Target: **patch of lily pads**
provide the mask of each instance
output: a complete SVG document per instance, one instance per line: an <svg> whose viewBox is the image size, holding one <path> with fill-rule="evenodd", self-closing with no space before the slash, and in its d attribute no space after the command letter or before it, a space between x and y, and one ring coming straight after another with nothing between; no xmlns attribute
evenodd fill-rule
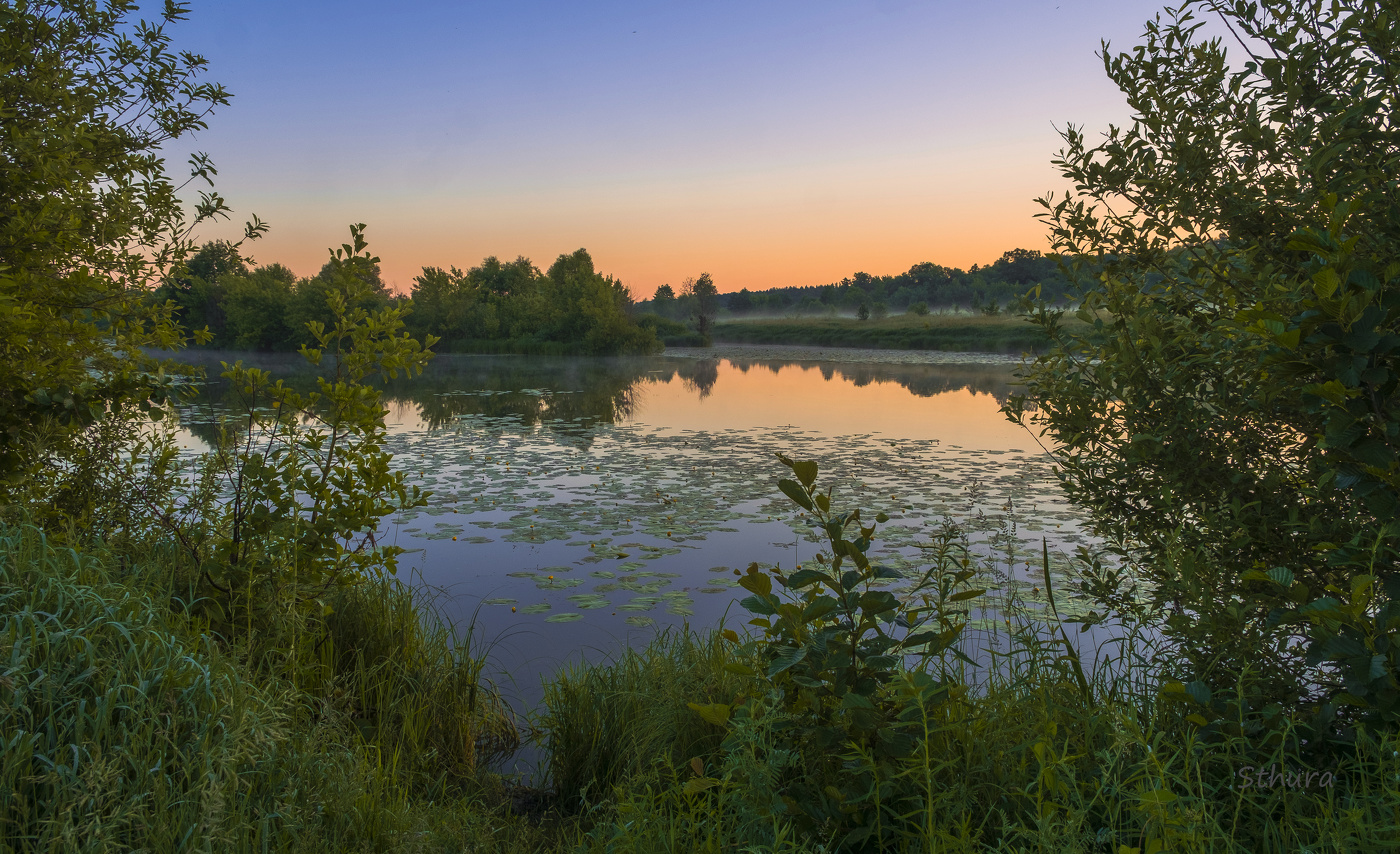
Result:
<svg viewBox="0 0 1400 854"><path fill-rule="evenodd" d="M612 423L592 417L551 418L548 403L568 390L540 387L538 375L530 388L438 391L440 398L471 398L482 410L451 416L440 429L391 431L385 443L410 484L433 491L428 506L394 514L387 521L402 546L409 540L434 541L429 558L459 546L509 544L516 553L554 566L520 563L499 568L511 594L546 598L517 612L556 621L624 619L631 625L650 625L656 618L639 616L660 607L675 617L694 614L692 595L742 597L730 566L706 566L705 545L714 538L739 536L753 543L755 553L782 549L788 571L821 548L805 517L775 486L786 472L773 456L776 451L819 461L822 485L831 485L836 506L890 514L874 546L881 562L910 576L924 563L922 548L945 519L961 526L974 553L1006 555L1000 576L978 582L1033 605L1044 596L1038 560L1042 535L1055 551L1093 542L1082 515L1064 501L1050 463L1042 454L1010 449L967 449L930 439L906 440L865 432L831 436L790 426L721 431L666 429L627 419ZM535 400L542 408L538 419L495 408L517 398ZM1055 590L1063 610L1071 610L1073 588L1067 583ZM517 599L503 595L483 600L490 605L518 605ZM1051 569L1054 581L1066 580L1063 560ZM606 597L621 593L631 598L613 607Z"/></svg>

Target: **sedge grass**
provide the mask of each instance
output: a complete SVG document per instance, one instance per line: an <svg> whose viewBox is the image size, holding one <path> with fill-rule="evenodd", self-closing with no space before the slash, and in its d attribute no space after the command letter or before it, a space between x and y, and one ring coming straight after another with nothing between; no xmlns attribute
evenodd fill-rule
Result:
<svg viewBox="0 0 1400 854"><path fill-rule="evenodd" d="M0 527L0 850L25 852L180 851L454 851L527 852L553 849L556 837L511 817L490 777L465 780L445 762L440 777L453 783L424 784L436 757L447 752L433 741L434 726L411 721L442 710L445 699L423 688L434 674L430 645L392 678L381 660L354 678L379 677L379 688L361 688L361 696L391 687L407 734L366 733L289 679L253 666L237 649L227 649L188 616L170 565L120 561L108 552L57 546L33 526ZM374 612L361 610L359 630L341 627L340 637L386 635ZM426 743L410 764L385 758ZM352 657L355 663L377 661L363 641ZM413 644L400 641L384 646L378 655L397 654ZM471 721L479 728L487 704L478 699ZM401 712L422 695L417 712ZM449 717L446 733L463 720ZM404 599L389 604L404 614Z"/></svg>

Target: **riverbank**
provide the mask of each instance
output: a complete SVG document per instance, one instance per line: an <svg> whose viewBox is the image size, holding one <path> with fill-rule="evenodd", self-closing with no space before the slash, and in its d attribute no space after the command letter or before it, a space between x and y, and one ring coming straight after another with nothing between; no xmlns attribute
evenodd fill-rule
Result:
<svg viewBox="0 0 1400 854"><path fill-rule="evenodd" d="M925 315L904 314L885 318L864 320L846 317L808 317L753 320L730 320L714 323L712 338L715 343L762 345L797 345L815 347L971 352L1010 354L1042 351L1050 344L1043 331L1018 315L929 314Z"/></svg>
<svg viewBox="0 0 1400 854"><path fill-rule="evenodd" d="M1077 671L1058 646L1034 640L1043 625L1027 612L1008 624L1005 636L1024 653L1016 665L976 682L945 663L897 673L869 710L848 701L817 711L787 704L781 674L765 675L762 649L732 632L664 632L648 645L552 676L540 716L522 721L498 710L474 655L442 646L443 628L401 585L364 582L330 604L330 614L290 615L276 637L212 640L158 546L133 555L91 546L75 549L49 542L33 528L0 528L0 600L10 649L0 688L0 722L13 737L0 744L0 831L15 850L67 852L93 849L183 850L189 839L227 851L572 852L639 854L757 850L808 854L842 851L1134 851L1381 850L1396 843L1400 743L1391 735L1367 736L1325 768L1311 768L1284 748L1222 733L1208 739L1149 683ZM489 757L509 749L517 730L543 747L547 785L529 789L491 771ZM884 716L901 707L886 736L860 737L862 715ZM296 664L297 638L330 637ZM834 726L846 738L822 748L823 732ZM861 795L862 779L881 785Z"/></svg>

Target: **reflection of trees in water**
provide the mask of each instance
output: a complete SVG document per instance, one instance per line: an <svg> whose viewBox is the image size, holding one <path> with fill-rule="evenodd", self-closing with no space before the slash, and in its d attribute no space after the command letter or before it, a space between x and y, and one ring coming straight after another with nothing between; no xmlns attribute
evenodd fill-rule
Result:
<svg viewBox="0 0 1400 854"><path fill-rule="evenodd" d="M634 413L639 395L638 385L653 365L644 359L495 356L438 356L421 377L391 381L385 389L386 401L416 403L422 422L431 430L453 424L461 416L516 417L525 427L578 418L583 423L610 423Z"/></svg>
<svg viewBox="0 0 1400 854"><path fill-rule="evenodd" d="M817 368L825 381L839 377L859 388L874 383L896 383L917 396L924 397L966 389L976 393L990 394L1002 405L1010 394L1011 372L1005 364L950 363L934 364L814 362L806 361L766 359L740 359L724 357L736 368L745 373L755 367L765 367L776 374L785 367Z"/></svg>
<svg viewBox="0 0 1400 854"><path fill-rule="evenodd" d="M707 398L718 379L718 360L712 359L694 360L690 365L679 368L677 372L686 388L697 393L700 400Z"/></svg>
<svg viewBox="0 0 1400 854"><path fill-rule="evenodd" d="M677 379L702 399L709 396L719 380L720 359L665 358L630 358L439 355L421 377L392 379L384 388L385 403L415 407L423 424L431 430L453 425L461 416L512 417L523 427L542 425L570 443L580 441L582 427L629 418L636 410L646 382L668 383ZM725 360L744 374L755 367L778 373L785 367L816 368L825 380L842 379L858 387L876 383L895 383L921 398L964 389L992 395L1003 404L1010 391L1011 372L1001 364L921 364L820 362L772 359L741 359L725 356ZM237 394L219 376L220 360L265 368L298 391L314 391L316 372L299 356L201 351L181 354L176 359L204 366L209 376L195 405L182 406L182 426L209 445L218 440L218 421L205 413L237 409Z"/></svg>

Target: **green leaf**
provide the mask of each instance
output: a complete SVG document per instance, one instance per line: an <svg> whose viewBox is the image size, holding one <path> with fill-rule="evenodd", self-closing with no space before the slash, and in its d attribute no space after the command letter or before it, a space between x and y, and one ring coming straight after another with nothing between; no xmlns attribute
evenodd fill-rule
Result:
<svg viewBox="0 0 1400 854"><path fill-rule="evenodd" d="M826 574L820 571L808 569L801 569L789 576L787 580L787 587L790 589L800 589L825 580L829 578Z"/></svg>
<svg viewBox="0 0 1400 854"><path fill-rule="evenodd" d="M1208 705L1212 697L1212 692L1209 686L1205 683L1201 681L1193 681L1184 686L1185 692L1200 705Z"/></svg>
<svg viewBox="0 0 1400 854"><path fill-rule="evenodd" d="M752 568L739 578L739 584L743 588L761 596L768 596L772 591L772 581L768 574Z"/></svg>
<svg viewBox="0 0 1400 854"><path fill-rule="evenodd" d="M808 653L808 648L803 646L795 647L781 647L777 649L767 671L767 676L772 677L793 667L802 661Z"/></svg>
<svg viewBox="0 0 1400 854"><path fill-rule="evenodd" d="M853 692L848 692L842 699L841 706L846 709L860 709L873 710L876 708L873 702L868 698Z"/></svg>
<svg viewBox="0 0 1400 854"><path fill-rule="evenodd" d="M814 506L810 497L802 488L798 483L789 479L781 479L778 485L780 490L789 498L800 506L809 511L813 510Z"/></svg>
<svg viewBox="0 0 1400 854"><path fill-rule="evenodd" d="M818 473L818 465L813 461L794 461L791 467L794 473L803 486L810 490L813 486Z"/></svg>
<svg viewBox="0 0 1400 854"><path fill-rule="evenodd" d="M1339 601L1332 597L1323 597L1308 603L1297 609L1297 613L1302 614L1310 614L1314 613L1323 614L1334 614L1338 612L1339 605Z"/></svg>
<svg viewBox="0 0 1400 854"><path fill-rule="evenodd" d="M832 596L822 596L809 603L802 613L802 622L809 623L822 619L838 610L839 604Z"/></svg>
<svg viewBox="0 0 1400 854"><path fill-rule="evenodd" d="M763 615L775 615L777 610L770 597L757 595L747 597L740 601L740 605L752 613Z"/></svg>
<svg viewBox="0 0 1400 854"><path fill-rule="evenodd" d="M969 589L954 594L948 597L947 601L953 603L970 600L981 596L986 593L986 589Z"/></svg>
<svg viewBox="0 0 1400 854"><path fill-rule="evenodd" d="M727 724L733 711L729 705L720 703L708 704L687 703L688 707L697 713L703 719L712 724L723 726Z"/></svg>
<svg viewBox="0 0 1400 854"><path fill-rule="evenodd" d="M884 613L898 609L900 603L892 592L883 591L868 591L861 596L859 602L860 608L864 611L874 614Z"/></svg>
<svg viewBox="0 0 1400 854"><path fill-rule="evenodd" d="M684 794L689 795L694 795L709 789L720 784L721 781L710 777L691 778L684 784L683 789Z"/></svg>

